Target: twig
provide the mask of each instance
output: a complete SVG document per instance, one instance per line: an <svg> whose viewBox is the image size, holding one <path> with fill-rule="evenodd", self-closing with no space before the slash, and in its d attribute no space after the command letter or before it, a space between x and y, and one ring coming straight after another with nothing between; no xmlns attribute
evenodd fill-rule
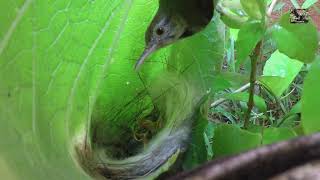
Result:
<svg viewBox="0 0 320 180"><path fill-rule="evenodd" d="M228 100L224 98L221 98L217 100L210 105L211 108L213 108L221 104L226 101ZM248 83L246 84L233 92L231 93L236 93L245 91L246 90L250 87L250 83Z"/></svg>
<svg viewBox="0 0 320 180"><path fill-rule="evenodd" d="M267 14L270 18L272 14L272 12L274 8L277 3L278 0L273 0L270 6L269 7L268 12L267 10Z"/></svg>
<svg viewBox="0 0 320 180"><path fill-rule="evenodd" d="M256 78L257 64L258 59L260 58L262 43L262 41L259 41L254 50L252 55L250 56L251 62L251 69L250 82L249 95L249 99L247 104L248 108L248 109L245 115L244 122L244 129L247 129L249 125L250 116L254 105L254 94Z"/></svg>
<svg viewBox="0 0 320 180"><path fill-rule="evenodd" d="M292 94L296 89L295 87L293 88L292 89L289 93L284 96L279 99L282 100L286 98Z"/></svg>

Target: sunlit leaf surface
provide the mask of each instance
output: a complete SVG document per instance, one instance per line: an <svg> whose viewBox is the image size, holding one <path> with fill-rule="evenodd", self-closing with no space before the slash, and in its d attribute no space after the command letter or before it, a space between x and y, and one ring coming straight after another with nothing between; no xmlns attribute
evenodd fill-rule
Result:
<svg viewBox="0 0 320 180"><path fill-rule="evenodd" d="M303 65L303 63L296 60L290 58L284 54L280 53L279 51L275 51L267 61L263 71L263 77L260 78L260 81L273 92L276 96L280 97L282 94L289 86L300 71Z"/></svg>
<svg viewBox="0 0 320 180"><path fill-rule="evenodd" d="M306 78L304 86L303 94L302 99L302 126L305 133L308 134L314 133L320 131L319 109L320 103L320 99L318 95L320 88L319 80L320 74L320 58L318 57L316 61L313 63L309 73Z"/></svg>
<svg viewBox="0 0 320 180"><path fill-rule="evenodd" d="M217 128L214 133L213 150L215 155L218 156L222 156L236 154L251 149L258 147L259 147L262 141L262 137L260 133L250 132L246 130L244 130L236 126L227 124L225 124L218 127Z"/></svg>

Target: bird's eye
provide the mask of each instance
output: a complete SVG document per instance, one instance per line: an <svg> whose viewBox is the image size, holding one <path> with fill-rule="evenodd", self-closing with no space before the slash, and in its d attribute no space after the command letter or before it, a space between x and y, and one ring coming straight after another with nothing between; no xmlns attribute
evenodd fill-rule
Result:
<svg viewBox="0 0 320 180"><path fill-rule="evenodd" d="M160 27L161 28L157 28L156 33L156 34L160 36L163 35L164 31L164 29Z"/></svg>

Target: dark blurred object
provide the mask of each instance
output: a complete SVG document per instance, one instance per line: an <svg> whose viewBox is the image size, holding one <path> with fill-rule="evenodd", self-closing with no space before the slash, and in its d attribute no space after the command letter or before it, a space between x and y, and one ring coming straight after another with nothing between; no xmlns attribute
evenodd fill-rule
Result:
<svg viewBox="0 0 320 180"><path fill-rule="evenodd" d="M237 155L223 158L210 162L191 171L182 173L170 178L173 180L178 179L215 180L260 180L273 178L285 172L300 166L307 165L315 161L320 160L320 133L309 136L303 137L292 140L282 142L266 146ZM319 174L319 166L314 166L314 170L313 174ZM299 173L303 175L307 173ZM302 179L307 176L302 176Z"/></svg>
<svg viewBox="0 0 320 180"><path fill-rule="evenodd" d="M308 10L306 9L297 9L293 8L295 9L291 9L290 14L290 23L308 23L309 21L309 17Z"/></svg>

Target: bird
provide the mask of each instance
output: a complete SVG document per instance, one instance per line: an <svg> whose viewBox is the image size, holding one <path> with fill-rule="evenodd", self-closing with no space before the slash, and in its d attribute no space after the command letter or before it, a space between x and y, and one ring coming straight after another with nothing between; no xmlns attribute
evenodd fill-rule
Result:
<svg viewBox="0 0 320 180"><path fill-rule="evenodd" d="M176 42L179 40L189 37L201 31L208 25L212 18L214 13L214 0L159 0L159 7L156 14L153 18L145 33L145 42L146 46L142 54L138 60L135 65L135 70L139 70L139 69L146 59L154 52L160 49Z"/></svg>

